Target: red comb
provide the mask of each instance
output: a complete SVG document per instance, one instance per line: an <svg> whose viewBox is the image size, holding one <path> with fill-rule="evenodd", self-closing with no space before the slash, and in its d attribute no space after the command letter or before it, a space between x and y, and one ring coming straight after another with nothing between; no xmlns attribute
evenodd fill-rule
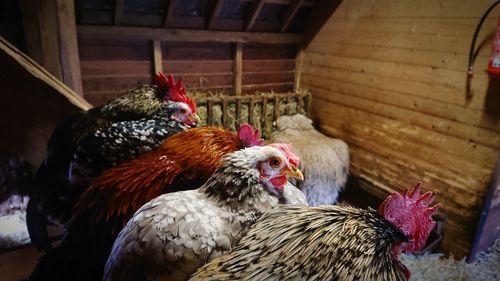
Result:
<svg viewBox="0 0 500 281"><path fill-rule="evenodd" d="M380 205L379 214L400 228L412 241L396 246L396 252L414 252L419 250L424 246L429 235L435 224L432 218L440 205L429 207L434 198L434 194L429 191L420 196L421 190L421 183L417 183L412 191L407 191L402 195L396 192L392 194Z"/></svg>
<svg viewBox="0 0 500 281"><path fill-rule="evenodd" d="M155 83L160 89L168 91L163 100L166 102L170 101L179 102L183 102L187 104L190 108L192 113L196 113L196 105L194 101L188 97L187 97L185 89L182 84L182 79L180 79L176 82L172 74L166 76L161 72L156 75L155 79Z"/></svg>
<svg viewBox="0 0 500 281"><path fill-rule="evenodd" d="M260 138L260 133L258 129L253 130L255 129L249 124L245 124L241 125L237 133L238 137L242 143L244 147L261 146L264 144L264 140Z"/></svg>
<svg viewBox="0 0 500 281"><path fill-rule="evenodd" d="M290 164L294 166L294 167L298 167L300 163L300 159L297 155L293 153L293 148L292 144L276 143L271 143L273 144L269 144L269 146L276 148L283 152L287 158Z"/></svg>

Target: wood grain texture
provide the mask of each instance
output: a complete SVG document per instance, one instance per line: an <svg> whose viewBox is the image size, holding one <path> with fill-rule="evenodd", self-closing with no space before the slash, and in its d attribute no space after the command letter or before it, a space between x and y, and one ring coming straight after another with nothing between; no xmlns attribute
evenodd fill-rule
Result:
<svg viewBox="0 0 500 281"><path fill-rule="evenodd" d="M467 54L472 32L485 9L490 5L489 1L431 1L345 0L331 16L325 25L304 50L302 72L302 85L313 93L312 116L318 120L321 129L329 135L345 140L350 146L352 174L395 190L401 191L419 181L423 181L425 187L436 192L438 201L442 203L441 209L448 219L442 249L459 257L469 254L487 185L490 180L500 144L500 114L488 107L498 108L499 102L490 80L482 70L486 67L491 45L489 34L494 30L496 16L488 18L477 40L484 44L476 62L476 74L472 82L473 97L468 99L465 90L465 81L467 65Z"/></svg>

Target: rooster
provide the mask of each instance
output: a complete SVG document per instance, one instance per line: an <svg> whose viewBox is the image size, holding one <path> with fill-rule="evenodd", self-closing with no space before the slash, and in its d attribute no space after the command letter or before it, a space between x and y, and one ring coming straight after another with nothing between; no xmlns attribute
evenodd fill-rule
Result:
<svg viewBox="0 0 500 281"><path fill-rule="evenodd" d="M187 97L181 79L176 83L171 74L167 77L160 73L156 79L156 85L144 85L102 106L78 113L63 120L54 131L49 141L47 155L38 172L36 179L36 189L31 195L27 215L28 228L33 242L40 248L51 249L46 230L47 218L53 223L64 224L72 214L72 208L92 178L96 177L105 169L157 147L164 139L173 134L195 125L199 119L196 113L195 103Z"/></svg>
<svg viewBox="0 0 500 281"><path fill-rule="evenodd" d="M261 147L256 146L236 151L225 156L220 165L203 186L196 190L173 193L162 195L143 205L134 215L116 239L105 269L104 280L159 280L185 280L208 260L218 256L231 249L241 236L263 212L278 205L278 198L282 196L288 176L303 179L302 173L297 168L299 160L290 150L290 146L282 144L273 144Z"/></svg>
<svg viewBox="0 0 500 281"><path fill-rule="evenodd" d="M349 158L349 153L347 144L343 140L330 138L315 130L312 124L312 120L301 114L297 114L292 116L281 116L276 122L277 128L271 135L271 142L290 142L294 144L294 149L296 153L301 159L301 168L304 174L305 179L297 186L306 194L307 200L309 205L333 204L337 202L339 194L344 188L348 178Z"/></svg>
<svg viewBox="0 0 500 281"><path fill-rule="evenodd" d="M294 206L285 206L274 209L263 215L250 229L231 253L216 259L198 270L189 281L209 280L213 281L232 280L364 280L396 281L409 280L410 272L398 259L399 253L417 251L423 247L435 223L431 218L438 206L428 207L433 199L433 194L428 192L420 196L420 184L417 184L412 192L408 192L403 195L396 193L389 196L381 205L378 212L372 209L364 210L351 207L326 205L314 207Z"/></svg>

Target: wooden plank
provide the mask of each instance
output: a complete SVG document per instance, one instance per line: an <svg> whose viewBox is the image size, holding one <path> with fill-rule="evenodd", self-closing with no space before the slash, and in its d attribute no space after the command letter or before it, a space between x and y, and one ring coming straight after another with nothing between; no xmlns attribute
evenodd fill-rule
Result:
<svg viewBox="0 0 500 281"><path fill-rule="evenodd" d="M120 25L123 13L124 5L125 0L115 0L114 15L114 25Z"/></svg>
<svg viewBox="0 0 500 281"><path fill-rule="evenodd" d="M274 108L273 121L275 121L279 118L280 114L280 100L279 96L275 96L274 101Z"/></svg>
<svg viewBox="0 0 500 281"><path fill-rule="evenodd" d="M355 108L382 116L400 121L442 134L445 139L441 138L444 143L453 140L466 140L468 146L474 147L479 146L494 148L498 147L500 137L498 133L469 126L413 111L381 103L374 102L346 94L335 92L326 91L319 89L313 89L315 98L321 98L326 100L330 100L336 103Z"/></svg>
<svg viewBox="0 0 500 281"><path fill-rule="evenodd" d="M245 51L243 55L243 60L263 60L268 59L266 60L279 59L295 59L297 50L296 44L281 44L274 46L268 45L270 44L245 44Z"/></svg>
<svg viewBox="0 0 500 281"><path fill-rule="evenodd" d="M475 18L479 19L484 13L487 8L491 5L492 1L484 0L472 1L461 1L445 0L437 2L432 0L419 1L419 6L410 0L398 1L396 5L392 0L380 0L367 2L363 0L356 0L354 1L349 1L349 5L345 5L341 6L342 10L338 12L349 12L349 16L355 18L367 15L374 17L393 17L438 18ZM499 15L494 14L489 17L494 18Z"/></svg>
<svg viewBox="0 0 500 281"><path fill-rule="evenodd" d="M285 71L293 71L295 68L295 59L254 59L250 60L246 58L243 62L242 72L257 72L266 71L270 72Z"/></svg>
<svg viewBox="0 0 500 281"><path fill-rule="evenodd" d="M451 104L425 97L410 95L396 91L380 89L372 86L334 78L325 79L321 76L304 74L304 82L316 88L352 95L375 102L380 102L404 108L410 110L438 117L455 122L492 131L500 131L500 121L493 118L485 117L482 110L474 109L467 106Z"/></svg>
<svg viewBox="0 0 500 281"><path fill-rule="evenodd" d="M154 40L153 43L153 71L154 71L153 75L155 75L158 73L163 73L162 58L161 42L157 40Z"/></svg>
<svg viewBox="0 0 500 281"><path fill-rule="evenodd" d="M235 122L237 129L240 125L241 119L242 105L241 98L240 98L236 100L235 117Z"/></svg>
<svg viewBox="0 0 500 281"><path fill-rule="evenodd" d="M78 28L78 36L82 39L120 39L173 41L196 42L213 42L236 43L254 43L277 44L299 44L302 40L302 36L297 34L276 34L252 32L252 33L245 32L223 31L169 29L155 28L133 27L109 26L100 26L80 25Z"/></svg>
<svg viewBox="0 0 500 281"><path fill-rule="evenodd" d="M291 92L293 89L293 82L289 83L277 83L257 84L243 85L242 90L243 93L267 92L271 92L282 93Z"/></svg>
<svg viewBox="0 0 500 281"><path fill-rule="evenodd" d="M304 73L308 73L308 75L319 75L325 78L329 78L347 81L384 90L397 92L412 96L417 96L459 106L467 107L476 110L482 110L484 107L483 101L485 96L485 91L476 93L476 99L467 101L464 89L459 86L453 85L447 85L430 83L416 80L396 78L379 75L375 73L370 73L347 70L339 68L325 67L315 65L305 64L303 68ZM480 86L484 89L484 85ZM464 93L460 95L456 93ZM434 94L439 92L439 95Z"/></svg>
<svg viewBox="0 0 500 281"><path fill-rule="evenodd" d="M84 79L88 77L106 76L113 75L142 75L144 76L150 74L152 68L150 61L132 60L134 61L114 61L112 64L108 61L81 61L81 72Z"/></svg>
<svg viewBox="0 0 500 281"><path fill-rule="evenodd" d="M267 115L267 104L268 102L267 97L263 96L262 97L262 107L261 124L265 124ZM262 130L264 129L263 127Z"/></svg>
<svg viewBox="0 0 500 281"><path fill-rule="evenodd" d="M459 54L468 54L468 50L470 46L470 35L458 36L454 34L439 34L439 37L435 34L417 33L375 31L371 32L349 31L330 31L326 30L321 32L321 41L316 41L315 44L329 45L330 44L339 44L343 42L349 37L349 44L357 44L367 46L382 46L396 48L403 48L409 50L416 50L439 51L455 52ZM488 41L488 34L481 33L478 37L478 42ZM481 54L488 54L489 52L485 47Z"/></svg>
<svg viewBox="0 0 500 281"><path fill-rule="evenodd" d="M303 50L300 46L296 57L295 65L294 86L294 91L296 92L300 90L301 88L302 71L303 59Z"/></svg>
<svg viewBox="0 0 500 281"><path fill-rule="evenodd" d="M59 44L58 31L58 20L56 0L43 0L37 1L37 5L39 14L39 23L43 62L43 66L56 77L62 80L62 72L60 58L61 57Z"/></svg>
<svg viewBox="0 0 500 281"><path fill-rule="evenodd" d="M242 91L242 64L243 66L242 57L242 44L240 43L236 43L235 47L234 62L234 68L233 72L234 80L233 84L234 94L236 95L240 95Z"/></svg>
<svg viewBox="0 0 500 281"><path fill-rule="evenodd" d="M76 25L74 5L74 1L57 0L57 11L59 23L59 32L62 76L65 84L76 92L78 95L83 96L83 92L81 76L81 71L78 46L76 34Z"/></svg>
<svg viewBox="0 0 500 281"><path fill-rule="evenodd" d="M213 102L212 100L208 100L207 105L207 124L208 126L212 126L213 124Z"/></svg>
<svg viewBox="0 0 500 281"><path fill-rule="evenodd" d="M293 19L297 13L303 2L303 0L293 0L286 10L282 16L280 20L280 32L285 32L288 28Z"/></svg>
<svg viewBox="0 0 500 281"><path fill-rule="evenodd" d="M228 118L228 103L227 99L223 99L222 102L222 124L225 128L227 126Z"/></svg>
<svg viewBox="0 0 500 281"><path fill-rule="evenodd" d="M267 2L263 0L257 0L252 3L246 18L245 31L249 31L254 27L256 20L260 14L264 5Z"/></svg>
<svg viewBox="0 0 500 281"><path fill-rule="evenodd" d="M251 98L250 97L249 102L248 121L248 123L253 125L254 117L255 100Z"/></svg>
<svg viewBox="0 0 500 281"><path fill-rule="evenodd" d="M352 44L348 42L326 44L322 44L314 42L308 46L308 54L329 55L334 54L338 56L361 59L365 59L378 61L399 63L420 66L426 66L435 68L462 71L467 70L468 54L462 53L462 54L440 50L421 50L374 45L368 45ZM487 65L489 56L484 47L481 51L484 55L479 55L476 59L476 65Z"/></svg>
<svg viewBox="0 0 500 281"><path fill-rule="evenodd" d="M164 19L163 23L163 27L165 27L165 28L172 24L174 22L173 17L175 6L174 0L166 0L165 3L166 3Z"/></svg>
<svg viewBox="0 0 500 281"><path fill-rule="evenodd" d="M218 16L219 15L224 3L224 0L215 0L208 15L207 19L208 19L206 27L208 30L213 29Z"/></svg>
<svg viewBox="0 0 500 281"><path fill-rule="evenodd" d="M28 0L19 0L19 5L21 12L23 23L24 32L26 40L27 48L29 56L35 60L38 63L42 65L43 64L43 60L40 35L39 24L37 5L34 5L32 1Z"/></svg>
<svg viewBox="0 0 500 281"><path fill-rule="evenodd" d="M260 72L244 73L242 79L244 85L252 84L275 83L289 83L287 82L294 83L294 73L290 71L285 72Z"/></svg>

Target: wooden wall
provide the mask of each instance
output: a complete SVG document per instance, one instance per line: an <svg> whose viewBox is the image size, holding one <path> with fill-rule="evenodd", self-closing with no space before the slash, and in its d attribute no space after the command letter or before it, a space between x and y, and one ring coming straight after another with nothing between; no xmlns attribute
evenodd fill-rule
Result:
<svg viewBox="0 0 500 281"><path fill-rule="evenodd" d="M79 38L79 47L84 97L95 105L102 104L114 97L124 94L126 90L142 84L152 83L154 68L153 41L131 40L110 40ZM160 45L163 72L172 73L178 78L182 77L188 90L194 90L230 93L234 92L233 86L236 45L232 43L169 42L163 41ZM271 91L284 92L292 90L294 81L295 58L297 50L297 45L242 44L242 93L249 93L257 91Z"/></svg>
<svg viewBox="0 0 500 281"><path fill-rule="evenodd" d="M350 147L352 163L351 173L390 191L408 188L418 181L423 181L425 189L436 191L438 200L448 218L443 249L459 256L469 253L486 188L491 177L500 141L500 115L498 93L485 72L491 47L491 35L495 29L499 8L494 11L486 21L478 39L478 44L485 43L477 58L471 94L466 93L466 72L471 38L480 17L492 2L488 0L473 1L461 0L345 0L304 51L302 85L313 93L312 113L325 133L346 140Z"/></svg>

